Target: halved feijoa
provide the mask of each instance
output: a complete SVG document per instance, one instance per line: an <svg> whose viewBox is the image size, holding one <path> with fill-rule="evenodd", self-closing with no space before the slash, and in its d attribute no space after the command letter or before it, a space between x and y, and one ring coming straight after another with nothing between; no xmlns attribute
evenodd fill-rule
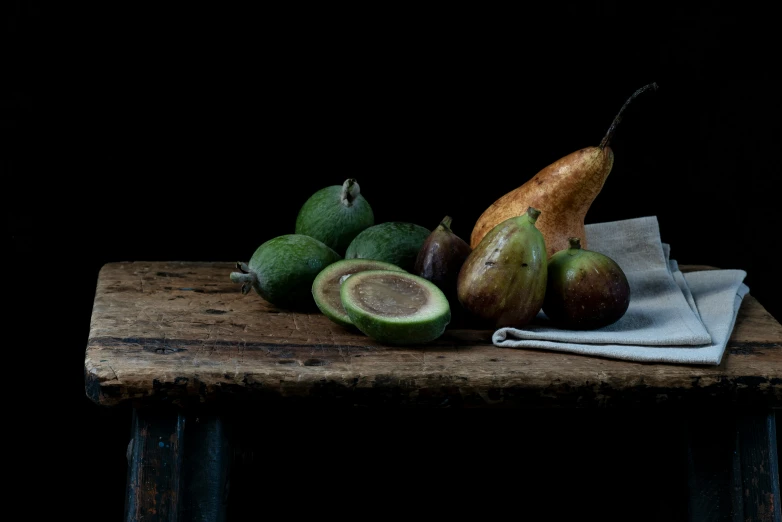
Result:
<svg viewBox="0 0 782 522"><path fill-rule="evenodd" d="M312 289L313 298L321 312L334 322L346 327L352 326L352 323L342 304L340 294L340 287L344 277L363 271L370 270L383 270L403 272L405 271L393 264L375 260L357 259L345 259L329 265L318 274L313 282Z"/></svg>
<svg viewBox="0 0 782 522"><path fill-rule="evenodd" d="M384 343L395 344L408 344L423 343L434 340L442 335L451 318L451 313L448 300L438 287L426 279L409 273L384 270L368 270L356 273L345 279L340 288L341 301L352 323L367 336Z"/></svg>

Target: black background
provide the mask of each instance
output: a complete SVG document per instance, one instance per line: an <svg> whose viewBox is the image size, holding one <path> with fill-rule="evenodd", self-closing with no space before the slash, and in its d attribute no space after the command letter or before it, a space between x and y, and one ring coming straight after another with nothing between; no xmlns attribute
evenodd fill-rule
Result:
<svg viewBox="0 0 782 522"><path fill-rule="evenodd" d="M430 11L388 5L377 11L331 7L278 9L186 4L171 7L22 1L3 4L2 178L7 274L11 284L10 367L18 380L8 401L14 418L39 424L23 424L36 449L18 471L23 483L55 480L45 494L61 494L69 509L103 509L107 521L121 518L129 416L88 403L83 390L83 358L98 271L105 262L140 260L247 260L262 241L292 231L299 207L315 190L355 176L378 221L410 221L433 229L446 214L453 218L453 230L467 240L477 218L488 205L553 161L580 148L597 145L622 104L639 87L657 81L660 90L643 94L631 104L611 143L616 158L612 172L585 219L591 223L654 215L678 262L744 269L751 292L777 319L782 319L776 264L779 247L780 102L771 74L779 66L771 14L718 3L685 8L649 3L630 12L618 2L555 3L544 11L480 11L449 6ZM413 420L414 435L435 446L437 436L461 448L453 458L486 463L479 473L494 477L510 472L488 434L479 438L490 459L453 434L488 426L506 435L520 427L509 420L477 423L467 414L435 424L431 417ZM668 483L668 490L645 489L668 498L666 514L680 513L685 486L680 471L645 469L644 485ZM338 440L333 422L312 426L298 418L285 433L290 437L306 424L305 440ZM578 474L579 488L593 476L579 457L590 450L571 446L570 461L556 464ZM610 467L611 435L593 437L603 442L593 468ZM613 483L622 495L593 502L602 509L628 502L629 486ZM559 472L537 468L523 476L561 477Z"/></svg>

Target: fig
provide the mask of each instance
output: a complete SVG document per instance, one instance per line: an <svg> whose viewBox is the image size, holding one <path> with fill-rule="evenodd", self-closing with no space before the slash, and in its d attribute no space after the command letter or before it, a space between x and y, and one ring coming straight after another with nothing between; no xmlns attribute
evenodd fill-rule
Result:
<svg viewBox="0 0 782 522"><path fill-rule="evenodd" d="M297 310L308 310L316 308L311 291L313 281L323 268L341 259L335 251L320 241L307 235L287 234L270 239L259 246L248 263L237 262L238 272L231 272L230 277L232 282L241 284L242 293L247 294L251 288L265 300L277 306Z"/></svg>
<svg viewBox="0 0 782 522"><path fill-rule="evenodd" d="M447 215L429 235L418 252L415 264L413 269L413 273L430 281L442 290L452 305L458 303L456 293L456 282L461 267L471 252L469 244L453 232L450 227L453 219Z"/></svg>
<svg viewBox="0 0 782 522"><path fill-rule="evenodd" d="M541 211L529 206L525 214L509 218L495 226L476 246L463 264L457 279L457 294L460 304L472 315L497 327L520 327L534 319L540 310L546 293L547 273L547 254L543 234L534 226Z"/></svg>
<svg viewBox="0 0 782 522"><path fill-rule="evenodd" d="M408 272L412 272L418 252L431 231L416 224L405 222L384 222L365 229L355 237L346 250L345 259L369 259L387 262L395 265Z"/></svg>
<svg viewBox="0 0 782 522"><path fill-rule="evenodd" d="M442 335L451 318L449 303L440 289L428 280L406 272L383 270L367 270L352 274L344 280L340 288L341 301L352 323L364 334L380 342L394 345L425 343L436 339Z"/></svg>
<svg viewBox="0 0 782 522"><path fill-rule="evenodd" d="M374 224L374 215L371 207L360 191L359 185L355 179L349 178L341 185L335 185L323 188L314 193L302 206L297 216L295 227L295 233L311 236L333 249L342 256L351 242L360 232Z"/></svg>
<svg viewBox="0 0 782 522"><path fill-rule="evenodd" d="M620 319L628 309L631 294L629 284L625 273L613 259L601 253L581 248L580 238L570 237L569 248L554 253L548 261L548 280L545 298L542 310L551 321L558 326L569 329L588 330L600 328L612 324Z"/></svg>

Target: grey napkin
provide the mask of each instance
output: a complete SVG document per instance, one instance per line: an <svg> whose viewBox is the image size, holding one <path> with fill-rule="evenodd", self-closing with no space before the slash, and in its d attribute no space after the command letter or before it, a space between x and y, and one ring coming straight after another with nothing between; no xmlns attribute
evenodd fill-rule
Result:
<svg viewBox="0 0 782 522"><path fill-rule="evenodd" d="M631 290L630 304L624 316L616 323L597 330L583 331L565 330L554 327L541 310L534 322L522 328L500 328L493 334L493 342L496 346L514 348L538 348L639 361L693 364L719 364L731 333L742 298L750 290L742 283L747 274L742 270L711 270L682 274L676 261L669 258L670 245L662 243L657 218L653 216L633 219L586 225L587 248L604 254L616 261L626 274Z"/></svg>

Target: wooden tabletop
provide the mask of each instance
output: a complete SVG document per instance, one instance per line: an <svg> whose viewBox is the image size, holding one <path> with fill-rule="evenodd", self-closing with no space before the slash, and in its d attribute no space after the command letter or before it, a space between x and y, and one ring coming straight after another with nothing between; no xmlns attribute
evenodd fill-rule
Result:
<svg viewBox="0 0 782 522"><path fill-rule="evenodd" d="M540 350L498 348L491 344L491 330L448 329L440 339L422 346L390 347L336 325L319 313L294 313L274 307L252 292L243 297L238 286L229 280L234 262L132 262L106 264L99 273L85 360L85 392L96 403L113 406L130 401L208 402L214 399L237 398L271 402L344 404L349 406L398 405L449 407L543 407L701 405L711 404L782 405L782 326L750 295L745 296L725 355L719 367L632 362ZM683 271L705 268L681 266Z"/></svg>

